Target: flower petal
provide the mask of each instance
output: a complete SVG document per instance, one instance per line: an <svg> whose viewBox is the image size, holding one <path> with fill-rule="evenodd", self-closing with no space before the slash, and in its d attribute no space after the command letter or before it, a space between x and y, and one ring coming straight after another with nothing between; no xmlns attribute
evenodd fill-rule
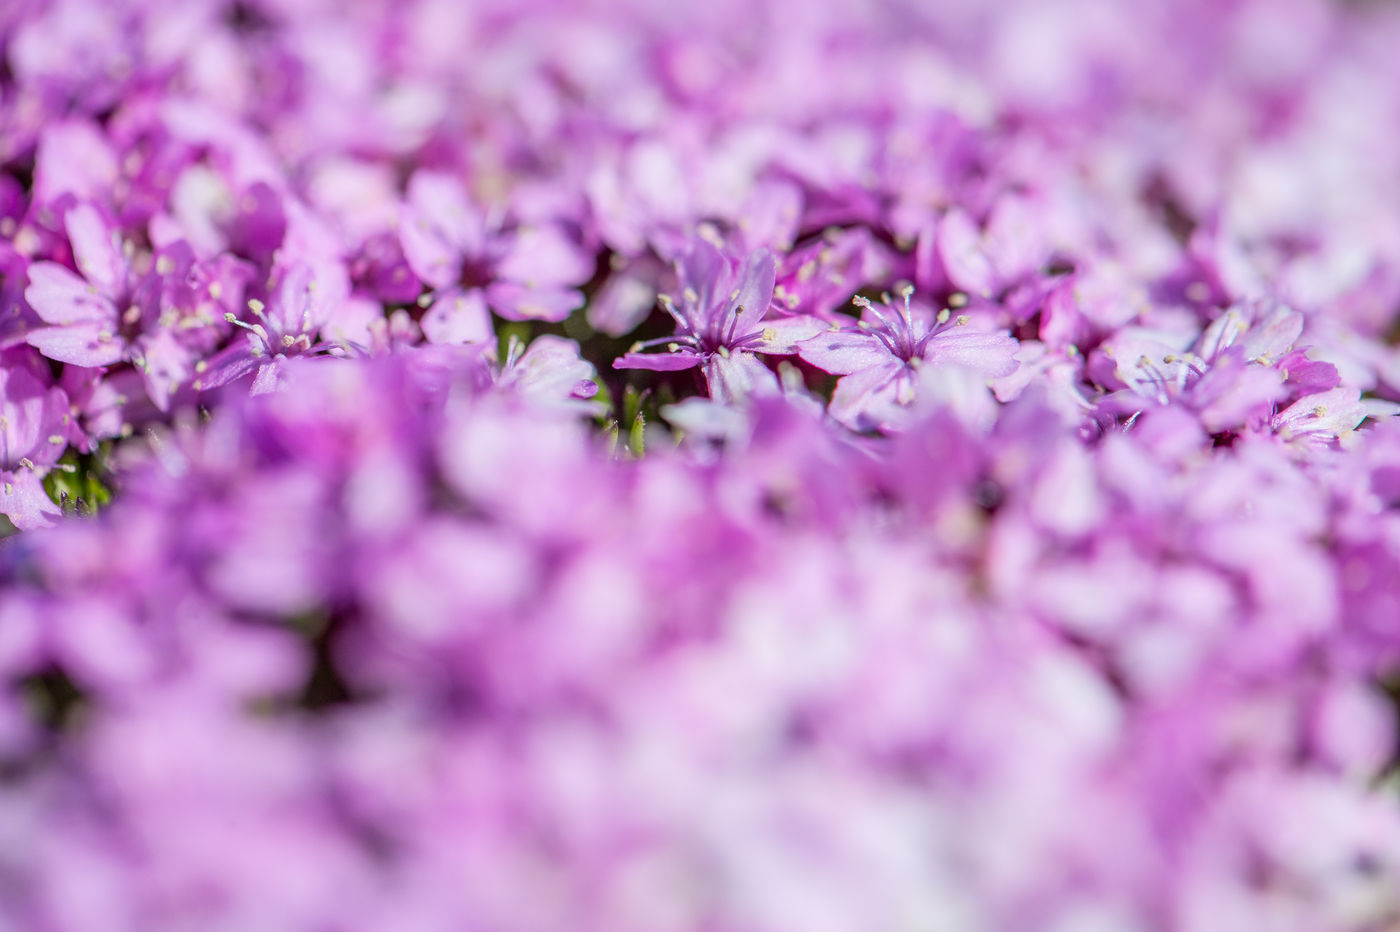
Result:
<svg viewBox="0 0 1400 932"><path fill-rule="evenodd" d="M47 357L58 361L86 367L96 367L116 364L124 358L126 348L123 341L113 336L105 325L91 322L80 322L62 326L54 326L34 329L27 336L27 342Z"/></svg>
<svg viewBox="0 0 1400 932"><path fill-rule="evenodd" d="M711 398L717 401L736 402L755 394L775 394L780 390L775 374L754 356L748 353L713 354L705 363L704 370Z"/></svg>
<svg viewBox="0 0 1400 932"><path fill-rule="evenodd" d="M832 330L815 336L798 344L796 350L801 359L831 374L847 375L897 361L891 352L879 338L867 333L851 331Z"/></svg>
<svg viewBox="0 0 1400 932"><path fill-rule="evenodd" d="M554 224L542 224L520 230L514 237L505 255L497 267L497 272L502 278L521 283L537 285L577 286L589 281L595 273L595 261L593 256L568 237Z"/></svg>
<svg viewBox="0 0 1400 932"><path fill-rule="evenodd" d="M485 342L495 339L484 297L480 289L471 289L465 292L452 290L439 294L422 319L421 326L427 342L441 344L461 344Z"/></svg>
<svg viewBox="0 0 1400 932"><path fill-rule="evenodd" d="M688 353L628 353L614 360L613 365L614 369L647 369L657 371L678 371L695 367L701 364L701 357Z"/></svg>
<svg viewBox="0 0 1400 932"><path fill-rule="evenodd" d="M936 249L948 278L955 287L976 295L989 296L995 288L995 271L985 251L980 233L972 219L962 210L955 208L948 212L937 228Z"/></svg>
<svg viewBox="0 0 1400 932"><path fill-rule="evenodd" d="M40 479L32 470L22 469L11 472L0 473L0 514L5 514L18 529L27 530L54 525L53 519L61 515L61 510L45 493Z"/></svg>
<svg viewBox="0 0 1400 932"><path fill-rule="evenodd" d="M775 285L776 261L772 253L765 249L760 249L749 256L745 264L736 295L728 304L735 314L741 314L742 323L752 324L765 317L771 303Z"/></svg>
<svg viewBox="0 0 1400 932"><path fill-rule="evenodd" d="M127 265L119 250L117 233L105 221L99 212L91 204L80 204L67 212L65 226L78 268L89 283L94 286L105 296L115 301L119 299L126 286Z"/></svg>
<svg viewBox="0 0 1400 932"><path fill-rule="evenodd" d="M955 327L935 336L926 347L923 358L928 362L943 364L958 364L974 370L989 378L1003 377L1015 371L1019 364L1014 357L1019 345L1018 341L1005 334L977 330L969 327Z"/></svg>
<svg viewBox="0 0 1400 932"><path fill-rule="evenodd" d="M512 282L499 281L486 288L486 301L500 316L512 320L542 320L552 322L563 321L584 303L583 295L578 290L559 288L533 288Z"/></svg>
<svg viewBox="0 0 1400 932"><path fill-rule="evenodd" d="M820 335L828 330L828 323L806 315L786 318L767 319L762 322L763 343L751 351L768 354L792 354L796 352L798 343Z"/></svg>
<svg viewBox="0 0 1400 932"><path fill-rule="evenodd" d="M115 330L118 314L115 305L88 283L63 266L50 262L36 262L28 268L29 284L25 291L25 298L44 322L55 325L81 323L101 323Z"/></svg>

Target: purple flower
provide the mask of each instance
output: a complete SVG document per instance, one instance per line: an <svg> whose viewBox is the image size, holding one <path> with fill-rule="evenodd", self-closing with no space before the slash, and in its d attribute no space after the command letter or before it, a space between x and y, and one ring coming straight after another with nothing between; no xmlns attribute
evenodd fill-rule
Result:
<svg viewBox="0 0 1400 932"><path fill-rule="evenodd" d="M61 510L48 498L41 481L66 448L68 415L68 397L60 388L52 386L41 360L28 348L14 348L0 353L0 512L22 530L50 524Z"/></svg>
<svg viewBox="0 0 1400 932"><path fill-rule="evenodd" d="M470 202L460 183L449 175L420 170L409 183L408 198L400 213L399 234L407 262L419 279L435 290L423 321L424 333L431 342L463 343L487 340L492 335L487 308L508 319L561 321L584 302L576 287L593 276L594 262L558 226L548 223L506 228L501 217L485 215Z"/></svg>
<svg viewBox="0 0 1400 932"><path fill-rule="evenodd" d="M972 327L970 315L954 315L946 308L934 316L921 306L911 306L912 288L904 288L902 304L894 306L887 297L879 306L860 296L853 301L864 310L856 329L833 329L797 344L798 356L822 370L840 376L829 409L833 417L849 426L863 428L888 424L915 400L920 369L926 366L959 366L986 380L1006 376L1016 370L1017 341L1007 335Z"/></svg>
<svg viewBox="0 0 1400 932"><path fill-rule="evenodd" d="M676 371L701 367L713 398L732 402L753 393L776 393L777 378L754 354L792 354L796 343L819 329L820 323L809 317L766 318L773 299L775 280L775 258L765 249L750 254L741 267L708 241L698 239L685 259L677 264L680 293L679 302L667 295L660 298L662 306L677 322L676 335L637 343L630 352L614 361L614 368ZM647 353L642 350L664 345L666 353Z"/></svg>
<svg viewBox="0 0 1400 932"><path fill-rule="evenodd" d="M198 367L199 376L193 387L198 391L217 388L254 372L250 390L254 395L272 391L281 384L285 362L296 356L338 351L335 346L320 339L322 328L328 327L345 308L349 288L345 269L338 261L309 257L277 270L276 283L267 303L257 299L248 300L248 308L255 320L248 322L229 312L225 319L244 331L243 337Z"/></svg>
<svg viewBox="0 0 1400 932"><path fill-rule="evenodd" d="M81 204L68 210L64 223L80 275L55 262L35 262L30 267L26 299L46 325L29 332L27 341L51 359L87 367L110 366L127 358L143 327L154 314L151 289L141 287L144 279L132 266L118 233L91 204Z"/></svg>

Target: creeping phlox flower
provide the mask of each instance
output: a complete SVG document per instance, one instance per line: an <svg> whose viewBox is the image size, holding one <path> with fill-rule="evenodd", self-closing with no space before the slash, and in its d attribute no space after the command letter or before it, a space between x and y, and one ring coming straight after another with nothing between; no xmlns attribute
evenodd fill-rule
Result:
<svg viewBox="0 0 1400 932"><path fill-rule="evenodd" d="M399 232L405 258L420 279L435 290L422 326L430 342L463 343L490 339L489 308L507 319L561 321L584 303L576 287L592 277L594 261L553 224L505 229L500 217L489 217L471 204L459 181L436 173L419 171L408 185L408 200L400 215Z"/></svg>
<svg viewBox="0 0 1400 932"><path fill-rule="evenodd" d="M31 349L13 348L0 353L0 432L0 513L5 515L21 530L49 524L61 511L45 492L41 480L64 452L68 437L68 399L62 389L52 384L51 377Z"/></svg>
<svg viewBox="0 0 1400 932"><path fill-rule="evenodd" d="M343 349L327 341L316 341L316 336L345 302L348 289L343 269L337 262L319 263L301 262L277 271L279 280L272 294L270 306L255 298L248 300L248 310L254 320L251 324L229 311L225 320L244 331L245 340L233 342L226 350L199 364L201 388L215 388L254 372L249 391L255 394L273 390L278 384L286 360L302 354L337 351Z"/></svg>
<svg viewBox="0 0 1400 932"><path fill-rule="evenodd" d="M914 400L922 367L956 366L984 380L1008 375L1016 370L1017 341L1003 333L990 332L971 326L972 318L945 308L932 316L925 307L911 308L912 287L905 287L896 306L886 295L878 305L861 296L852 299L864 312L854 328L834 329L798 343L796 351L803 360L827 372L840 376L831 400L830 413L838 420L855 428L880 427L895 423Z"/></svg>
<svg viewBox="0 0 1400 932"><path fill-rule="evenodd" d="M1382 5L1308 0L889 3L724 0L698 5L518 0L25 0L0 4L0 929L692 932L1067 932L1378 932L1400 928L1400 211L1400 19Z"/></svg>
<svg viewBox="0 0 1400 932"><path fill-rule="evenodd" d="M676 268L680 297L660 296L660 303L678 327L674 335L640 342L613 363L615 367L675 371L700 367L712 398L733 403L751 394L775 393L779 385L772 371L756 358L756 354L791 355L797 342L821 327L816 320L805 317L768 317L775 286L775 258L764 248L750 254L741 265L707 240L698 240ZM666 353L642 353L642 349L665 347Z"/></svg>
<svg viewBox="0 0 1400 932"><path fill-rule="evenodd" d="M0 899L0 920L15 927L107 928L115 913L132 929L258 924L293 915L311 925L454 928L486 919L502 930L561 928L586 908L599 929L804 928L899 928L913 916L943 928L1016 928L1030 914L1065 927L1092 909L1147 928L1209 928L1224 907L1250 916L1284 908L1306 928L1373 929L1400 911L1400 803L1375 781L1395 755L1395 715L1368 677L1400 659L1400 638L1382 608L1400 603L1395 430L1373 431L1345 471L1314 470L1267 440L1187 459L1148 427L1104 437L1098 455L1031 399L987 434L936 408L907 419L877 457L786 397L756 396L719 458L666 449L619 462L585 426L589 411L561 402L579 363L548 339L493 373L471 347L424 347L366 360L289 359L282 391L230 399L203 429L179 428L127 465L121 498L97 519L26 534L0 565L0 672L2 869L26 894ZM1049 862L1075 864L1074 895L1045 895ZM74 875L101 890L99 916L74 915ZM558 355L559 380L527 375Z"/></svg>

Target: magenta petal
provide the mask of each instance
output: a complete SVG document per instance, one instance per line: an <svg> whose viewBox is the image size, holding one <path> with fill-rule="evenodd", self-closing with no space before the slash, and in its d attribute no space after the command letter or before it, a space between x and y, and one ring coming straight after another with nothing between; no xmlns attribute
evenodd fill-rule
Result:
<svg viewBox="0 0 1400 932"><path fill-rule="evenodd" d="M894 358L888 348L876 337L867 333L848 331L828 331L801 342L796 347L796 351L801 359L831 374L847 375L891 362Z"/></svg>
<svg viewBox="0 0 1400 932"><path fill-rule="evenodd" d="M461 344L485 342L494 339L490 318L482 292L478 289L472 289L466 292L452 290L439 295L425 314L421 322L423 333L429 342L440 344Z"/></svg>
<svg viewBox="0 0 1400 932"><path fill-rule="evenodd" d="M149 396L158 409L163 412L168 410L170 397L193 373L190 351L178 341L170 331L163 330L145 336L139 341L140 369Z"/></svg>
<svg viewBox="0 0 1400 932"><path fill-rule="evenodd" d="M266 394L278 390L284 383L287 357L278 355L262 363L258 369L249 390L251 396Z"/></svg>
<svg viewBox="0 0 1400 932"><path fill-rule="evenodd" d="M118 312L112 301L97 292L92 286L63 266L50 262L36 262L28 268L29 284L25 292L25 298L44 322L56 325L79 323L102 323L115 330Z"/></svg>
<svg viewBox="0 0 1400 932"><path fill-rule="evenodd" d="M121 361L125 355L125 344L119 339L114 337L103 323L82 322L63 326L38 328L27 335L27 341L47 357L58 361L86 367L95 367L111 365Z"/></svg>
<svg viewBox="0 0 1400 932"><path fill-rule="evenodd" d="M45 493L40 479L32 470L23 469L0 473L0 514L5 514L18 529L25 530L49 526L54 523L53 518L61 515L61 510Z"/></svg>
<svg viewBox="0 0 1400 932"><path fill-rule="evenodd" d="M480 211L470 200L460 181L453 176L442 172L424 170L416 173L409 182L407 193L410 208L417 218L433 230L443 243L459 255L475 256L485 252L487 243L486 226Z"/></svg>
<svg viewBox="0 0 1400 932"><path fill-rule="evenodd" d="M693 368L701 364L700 356L688 353L653 354L641 353L628 353L614 360L613 365L615 369L648 369L658 371L677 371Z"/></svg>
<svg viewBox="0 0 1400 932"><path fill-rule="evenodd" d="M1320 439L1329 439L1344 435L1355 429L1366 416L1366 410L1360 399L1360 392L1354 388L1340 387L1302 398L1272 418L1271 427L1286 438L1308 436Z"/></svg>
<svg viewBox="0 0 1400 932"><path fill-rule="evenodd" d="M55 123L45 128L38 143L34 179L34 194L36 203L51 203L66 193L84 199L108 198L119 175L117 155L107 137L97 125L86 120L73 119Z"/></svg>
<svg viewBox="0 0 1400 932"><path fill-rule="evenodd" d="M1286 306L1279 306L1266 316L1256 321L1244 336L1242 344L1246 358L1255 359L1277 360L1291 350L1300 338L1304 327L1304 315Z"/></svg>
<svg viewBox="0 0 1400 932"><path fill-rule="evenodd" d="M0 452L11 464L20 457L28 455L41 442L41 433L45 428L45 388L36 375L25 368L17 366L13 368L0 368L0 445Z"/></svg>
<svg viewBox="0 0 1400 932"><path fill-rule="evenodd" d="M405 206L400 213L398 228L400 243L405 258L413 273L425 283L434 288L446 287L458 279L461 270L462 254L432 224L429 219L412 207Z"/></svg>
<svg viewBox="0 0 1400 932"><path fill-rule="evenodd" d="M754 356L748 353L733 353L726 355L714 354L705 362L704 370L711 399L723 402L737 402L756 394L778 394L779 387L775 374Z"/></svg>
<svg viewBox="0 0 1400 932"><path fill-rule="evenodd" d="M798 316L788 318L766 319L761 322L762 327L763 343L751 351L759 353L788 355L796 352L798 344L828 331L829 324L811 316Z"/></svg>
<svg viewBox="0 0 1400 932"><path fill-rule="evenodd" d="M925 360L932 363L961 365L974 370L990 379L1008 375L1015 371L1019 365L1014 356L1020 344L1014 339L1004 334L976 330L968 327L957 327L939 334L931 340L924 354Z"/></svg>
<svg viewBox="0 0 1400 932"><path fill-rule="evenodd" d="M828 410L833 418L852 427L864 428L883 419L877 413L895 403L895 386L897 378L908 372L906 365L888 356L885 363L844 376L837 383Z"/></svg>
<svg viewBox="0 0 1400 932"><path fill-rule="evenodd" d="M713 291L716 282L723 276L728 281L726 260L717 248L706 240L696 240L678 267L682 284L695 291L695 298L690 302L698 308L707 309L728 295L714 296Z"/></svg>
<svg viewBox="0 0 1400 932"><path fill-rule="evenodd" d="M498 274L503 278L511 281L549 286L574 286L583 284L592 278L595 270L594 256L569 238L557 227L549 223L521 229L515 236L506 254L497 267Z"/></svg>
<svg viewBox="0 0 1400 932"><path fill-rule="evenodd" d="M652 281L624 270L611 275L603 286L595 293L587 311L588 321L594 328L608 335L616 337L627 333L641 323L656 305L657 295L656 288Z"/></svg>
<svg viewBox="0 0 1400 932"><path fill-rule="evenodd" d="M82 204L70 210L65 217L65 224L77 266L87 281L107 297L116 300L125 289L127 266L119 250L117 233L104 220L97 210L89 204Z"/></svg>
<svg viewBox="0 0 1400 932"><path fill-rule="evenodd" d="M503 281L490 285L486 290L487 303L502 317L512 320L541 320L553 322L563 321L570 313L583 305L584 299L581 293L572 289L548 288L532 288L512 282Z"/></svg>
<svg viewBox="0 0 1400 932"><path fill-rule="evenodd" d="M937 228L936 248L948 278L955 286L970 293L985 296L992 294L995 283L995 272L983 248L980 234L971 218L963 211L955 208L949 211Z"/></svg>
<svg viewBox="0 0 1400 932"><path fill-rule="evenodd" d="M775 285L776 261L772 253L765 249L761 249L748 256L733 304L736 310L743 308L742 320L750 324L764 317L771 303Z"/></svg>
<svg viewBox="0 0 1400 932"><path fill-rule="evenodd" d="M802 214L803 200L801 189L792 183L779 181L759 183L746 203L739 224L745 241L755 247L772 247L785 250L790 249L795 239Z"/></svg>

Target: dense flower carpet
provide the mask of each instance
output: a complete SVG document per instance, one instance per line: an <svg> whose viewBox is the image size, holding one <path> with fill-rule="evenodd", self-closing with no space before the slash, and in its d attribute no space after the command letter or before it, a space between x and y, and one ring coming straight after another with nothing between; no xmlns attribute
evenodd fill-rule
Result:
<svg viewBox="0 0 1400 932"><path fill-rule="evenodd" d="M1400 6L1316 0L584 0L8 0L0 5L0 930L63 932L1390 932L1400 928Z"/></svg>

